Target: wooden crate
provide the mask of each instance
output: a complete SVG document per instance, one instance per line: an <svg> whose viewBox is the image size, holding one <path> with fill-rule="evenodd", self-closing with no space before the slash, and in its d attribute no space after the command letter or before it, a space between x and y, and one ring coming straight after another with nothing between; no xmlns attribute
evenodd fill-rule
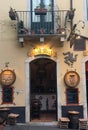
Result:
<svg viewBox="0 0 88 130"><path fill-rule="evenodd" d="M79 121L79 130L82 129L86 129L87 128L88 120L88 119L82 118L80 118Z"/></svg>
<svg viewBox="0 0 88 130"><path fill-rule="evenodd" d="M62 128L68 128L69 122L70 122L69 118L65 117L61 117L60 119L59 117L59 127Z"/></svg>

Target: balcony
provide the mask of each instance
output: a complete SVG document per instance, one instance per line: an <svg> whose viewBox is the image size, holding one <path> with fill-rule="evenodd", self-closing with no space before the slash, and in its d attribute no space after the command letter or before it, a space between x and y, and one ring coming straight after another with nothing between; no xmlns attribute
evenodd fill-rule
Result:
<svg viewBox="0 0 88 130"><path fill-rule="evenodd" d="M15 14L16 12L17 27L17 31L18 37L30 37L28 38L35 36L45 36L43 37L48 36L52 36L50 35L54 36L58 35L58 37L65 37L66 35L66 26L68 25L66 25L69 20L68 21L67 14L68 10L64 10L52 11L48 11L48 9L46 13L44 12L46 14L43 14L43 12L39 14L39 12L36 13L35 10L33 11L16 11Z"/></svg>

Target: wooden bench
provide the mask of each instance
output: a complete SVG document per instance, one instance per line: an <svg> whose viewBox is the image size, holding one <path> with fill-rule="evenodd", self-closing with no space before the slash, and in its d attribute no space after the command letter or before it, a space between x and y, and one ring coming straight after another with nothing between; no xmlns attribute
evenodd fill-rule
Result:
<svg viewBox="0 0 88 130"><path fill-rule="evenodd" d="M88 120L88 119L82 118L80 118L79 121L79 130L82 129L86 129L87 128Z"/></svg>
<svg viewBox="0 0 88 130"><path fill-rule="evenodd" d="M62 128L68 128L69 122L70 122L69 118L65 117L61 117L60 119L59 117L59 127Z"/></svg>

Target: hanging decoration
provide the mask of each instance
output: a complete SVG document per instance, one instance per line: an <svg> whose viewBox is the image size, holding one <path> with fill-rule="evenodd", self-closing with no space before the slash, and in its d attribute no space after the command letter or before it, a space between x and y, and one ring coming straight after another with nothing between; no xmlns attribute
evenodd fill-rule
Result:
<svg viewBox="0 0 88 130"><path fill-rule="evenodd" d="M5 69L7 70L2 70L1 74L0 75L0 84L4 86L8 86L12 85L15 81L16 80L16 76L14 71L9 69Z"/></svg>
<svg viewBox="0 0 88 130"><path fill-rule="evenodd" d="M75 61L76 63L78 54L73 55L73 53L68 51L69 52L63 52L63 54L65 57L64 56L64 61L68 66L72 66Z"/></svg>
<svg viewBox="0 0 88 130"><path fill-rule="evenodd" d="M64 81L67 87L71 87L71 88L75 87L79 84L80 80L80 78L79 74L75 71L70 71L66 72L66 74L64 76Z"/></svg>
<svg viewBox="0 0 88 130"><path fill-rule="evenodd" d="M52 49L48 47L44 46L40 46L38 47L33 49L31 53L30 54L30 50L27 54L29 56L36 56L34 57L38 56L42 56L55 57L57 56L56 52Z"/></svg>
<svg viewBox="0 0 88 130"><path fill-rule="evenodd" d="M79 20L77 24L74 24L72 28L68 38L67 37L67 41L70 41L70 47L71 49L74 44L75 39L79 36L80 36L77 32L78 30L78 32L82 31L77 29L78 27L78 26L83 29L84 29L85 25L85 22L81 20ZM82 25L79 24L83 23L82 24Z"/></svg>
<svg viewBox="0 0 88 130"><path fill-rule="evenodd" d="M1 71L0 76L0 84L3 86L8 86L8 87L12 85L15 81L16 79L16 75L14 71L14 70L9 69L8 66L9 63L5 63L5 67L7 67L5 69Z"/></svg>

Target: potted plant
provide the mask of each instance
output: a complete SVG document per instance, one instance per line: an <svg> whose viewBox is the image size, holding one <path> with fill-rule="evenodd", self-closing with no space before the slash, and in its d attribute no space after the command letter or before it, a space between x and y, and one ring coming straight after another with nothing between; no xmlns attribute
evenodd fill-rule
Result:
<svg viewBox="0 0 88 130"><path fill-rule="evenodd" d="M10 19L12 20L16 20L16 11L14 9L10 8L9 15Z"/></svg>
<svg viewBox="0 0 88 130"><path fill-rule="evenodd" d="M40 3L39 6L36 7L35 10L34 10L36 15L46 15L47 11L47 9L45 7L44 3Z"/></svg>
<svg viewBox="0 0 88 130"><path fill-rule="evenodd" d="M72 9L67 12L68 13L68 17L71 21L74 17L74 15L75 9Z"/></svg>

